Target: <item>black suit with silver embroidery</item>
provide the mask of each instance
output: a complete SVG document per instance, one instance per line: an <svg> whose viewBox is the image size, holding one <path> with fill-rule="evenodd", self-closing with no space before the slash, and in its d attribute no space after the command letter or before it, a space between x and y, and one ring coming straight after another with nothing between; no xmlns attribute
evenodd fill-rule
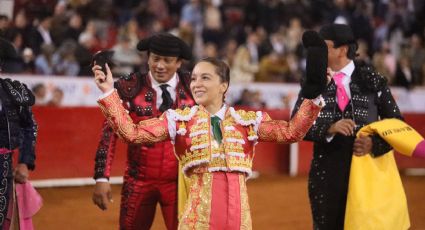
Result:
<svg viewBox="0 0 425 230"><path fill-rule="evenodd" d="M35 145L37 129L30 106L34 103L34 98L32 94L25 85L19 82L0 78L0 149L2 149L2 154L0 154L0 229L3 229L3 224L7 214L9 204L10 194L12 190L13 175L12 164L12 150L19 147L19 156L18 161L27 165L30 170L34 170L35 153L34 149Z"/></svg>
<svg viewBox="0 0 425 230"><path fill-rule="evenodd" d="M387 85L386 79L375 72L369 67L356 65L355 69L351 77L350 89L351 95L351 100L343 112L338 108L336 100L336 87L333 80L322 95L326 103L315 123L309 131L304 139L310 141L314 141L314 151L309 174L309 195L313 218L314 229L343 229L350 168L355 136L344 136L337 133L329 143L327 140L327 131L332 124L343 118L352 119L356 124L355 133L362 127L374 121L386 118L398 118L402 119L399 109ZM372 153L376 158L392 149L383 139L378 136L372 136L373 147L372 148ZM298 110L303 98L299 96L293 114Z"/></svg>

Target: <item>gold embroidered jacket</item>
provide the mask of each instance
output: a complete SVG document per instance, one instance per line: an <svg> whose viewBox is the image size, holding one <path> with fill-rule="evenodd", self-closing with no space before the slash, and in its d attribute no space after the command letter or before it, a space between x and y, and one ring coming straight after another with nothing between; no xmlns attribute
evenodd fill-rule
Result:
<svg viewBox="0 0 425 230"><path fill-rule="evenodd" d="M203 106L196 106L182 110L168 110L167 114L160 117L142 121L135 125L121 103L117 93L113 92L112 94L98 101L100 108L115 132L127 142L142 143L151 143L169 139L168 120L176 123L175 149L176 156L181 162L184 173L193 172L193 168L202 168L194 172L215 171L236 171L245 173L249 176L251 172L255 144L259 141L270 141L284 143L292 143L301 140L309 129L318 115L321 107L316 105L310 100L305 100L297 113L290 121L271 120L267 113L240 110L236 111L231 107L227 109L224 119L221 123L223 138L222 144L217 148L210 131L210 115Z"/></svg>

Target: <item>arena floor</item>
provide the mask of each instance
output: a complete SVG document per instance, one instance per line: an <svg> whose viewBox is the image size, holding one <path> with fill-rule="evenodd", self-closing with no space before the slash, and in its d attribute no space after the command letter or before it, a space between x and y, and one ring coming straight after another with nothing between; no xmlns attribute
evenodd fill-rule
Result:
<svg viewBox="0 0 425 230"><path fill-rule="evenodd" d="M262 176L257 179L248 181L248 188L253 220L253 229L284 229L299 230L312 229L312 225L307 194L307 177L301 177L292 178L284 175L276 176ZM106 212L100 210L92 204L91 197L93 186L82 187L38 189L44 200L44 205L40 212L34 217L34 221L35 229L44 230L114 230L118 229L119 196L120 186L113 186L113 197L115 201ZM421 176L411 177L403 176L402 178L408 201L412 230L425 230L425 176ZM152 229L157 230L165 229L159 209L157 209L157 217L154 222Z"/></svg>

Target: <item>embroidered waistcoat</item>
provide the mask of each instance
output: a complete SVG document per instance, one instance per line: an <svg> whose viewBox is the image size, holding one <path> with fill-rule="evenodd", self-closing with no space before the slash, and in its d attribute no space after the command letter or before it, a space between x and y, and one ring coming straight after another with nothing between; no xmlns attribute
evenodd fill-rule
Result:
<svg viewBox="0 0 425 230"><path fill-rule="evenodd" d="M201 106L195 106L181 110L176 110L173 115L176 124L177 134L175 140L176 154L182 164L183 172L187 174L189 170L199 166L205 167L209 172L218 171L235 171L245 173L249 176L252 174L252 162L254 155L254 146L257 142L258 137L256 132L259 124L263 117L262 112L248 112L241 110L235 111L231 106L226 112L224 120L221 123L221 127L223 138L221 145L218 145L211 133L211 121L210 114Z"/></svg>

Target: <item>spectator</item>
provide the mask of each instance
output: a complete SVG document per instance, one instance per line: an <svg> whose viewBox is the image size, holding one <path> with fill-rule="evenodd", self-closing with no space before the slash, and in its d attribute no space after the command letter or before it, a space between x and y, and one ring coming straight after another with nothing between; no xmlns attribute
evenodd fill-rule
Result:
<svg viewBox="0 0 425 230"><path fill-rule="evenodd" d="M3 37L5 30L7 30L9 27L9 23L10 23L9 19L6 15L0 14L0 37Z"/></svg>
<svg viewBox="0 0 425 230"><path fill-rule="evenodd" d="M238 47L237 41L236 40L232 38L227 41L224 47L221 52L222 59L228 64L231 69L232 67L234 62L236 51Z"/></svg>
<svg viewBox="0 0 425 230"><path fill-rule="evenodd" d="M285 43L285 37L283 31L279 31L270 35L270 44L272 48L273 51L280 55L281 55L285 54L286 50Z"/></svg>
<svg viewBox="0 0 425 230"><path fill-rule="evenodd" d="M251 96L252 96L252 98L250 104L250 108L257 110L261 110L265 108L266 107L266 103L262 100L262 96L261 91L257 90L253 92Z"/></svg>
<svg viewBox="0 0 425 230"><path fill-rule="evenodd" d="M350 25L352 26L354 35L357 39L361 39L365 44L368 48L372 45L373 35L373 30L372 23L371 25L373 15L372 14L372 4L369 3L369 1L359 1L359 3L355 6L355 10L352 14L352 17Z"/></svg>
<svg viewBox="0 0 425 230"><path fill-rule="evenodd" d="M68 24L64 33L64 37L67 38L75 40L73 41L78 41L79 39L79 37L84 28L83 25L83 20L80 14L76 12L73 12L70 17Z"/></svg>
<svg viewBox="0 0 425 230"><path fill-rule="evenodd" d="M234 102L234 106L250 106L251 102L252 94L249 90L245 88L242 92L240 98L236 101Z"/></svg>
<svg viewBox="0 0 425 230"><path fill-rule="evenodd" d="M5 39L9 41L10 41L17 55L13 58L9 58L5 64L3 66L3 71L9 73L21 73L25 71L25 63L24 63L22 54L23 48L23 37L19 30L18 30L14 28L7 30L4 35Z"/></svg>
<svg viewBox="0 0 425 230"><path fill-rule="evenodd" d="M119 32L120 36L126 36L130 41L130 47L134 49L135 49L139 40L139 30L137 21L133 18L132 18L123 26Z"/></svg>
<svg viewBox="0 0 425 230"><path fill-rule="evenodd" d="M102 49L102 47L100 43L100 41L97 35L97 30L95 22L92 20L90 20L87 24L83 32L81 33L80 33L78 41L80 42L80 37L85 37L81 39L84 40L88 40L89 37L92 40L94 40L90 42L93 44L90 48L90 52L94 54L97 51Z"/></svg>
<svg viewBox="0 0 425 230"><path fill-rule="evenodd" d="M37 83L39 84L34 85L32 89L32 91L35 97L35 105L45 105L47 101L47 90L46 86L42 83Z"/></svg>
<svg viewBox="0 0 425 230"><path fill-rule="evenodd" d="M301 38L303 31L304 30L300 19L298 18L292 18L291 20L290 18L289 26L287 31L286 42L287 51L290 52L295 52L300 44Z"/></svg>
<svg viewBox="0 0 425 230"><path fill-rule="evenodd" d="M59 88L57 87L53 90L51 99L48 101L46 105L49 106L57 107L61 106L64 95L63 91Z"/></svg>
<svg viewBox="0 0 425 230"><path fill-rule="evenodd" d="M78 61L79 69L78 76L90 76L91 74L91 63L93 54L92 51L94 48L96 41L96 39L89 33L84 33L80 35L78 40L79 42L77 45L75 52L75 56L77 63Z"/></svg>
<svg viewBox="0 0 425 230"><path fill-rule="evenodd" d="M190 0L183 6L181 14L180 24L188 25L196 32L194 33L198 33L202 31L203 24L203 20L200 0Z"/></svg>
<svg viewBox="0 0 425 230"><path fill-rule="evenodd" d="M188 38L192 38L192 41L184 39L191 47L194 55L196 58L200 58L202 55L203 47L202 40L203 20L201 4L201 0L189 0L183 7L181 12L181 16L179 26L188 36Z"/></svg>
<svg viewBox="0 0 425 230"><path fill-rule="evenodd" d="M217 6L215 6L212 2L212 0L206 0L206 5L204 8L203 16L204 20L204 26L202 34L203 42L206 43L213 43L217 46L220 46L222 42L221 36L222 30L222 18L221 13Z"/></svg>
<svg viewBox="0 0 425 230"><path fill-rule="evenodd" d="M55 52L55 47L51 44L43 44L41 47L41 53L36 57L35 62L35 72L36 74L45 75L52 75L54 74L54 70L53 55Z"/></svg>
<svg viewBox="0 0 425 230"><path fill-rule="evenodd" d="M408 53L410 60L412 70L413 74L413 81L423 85L425 82L423 81L425 77L424 69L425 67L425 49L423 46L423 39L417 34L413 34L411 38L410 39L410 47L408 51Z"/></svg>
<svg viewBox="0 0 425 230"><path fill-rule="evenodd" d="M33 29L31 22L28 21L26 14L24 10L19 10L15 16L13 25L12 25L8 28L19 31L23 36L24 39L23 44L24 47L31 47L30 44L31 32Z"/></svg>
<svg viewBox="0 0 425 230"><path fill-rule="evenodd" d="M255 74L257 74L259 67L259 57L258 50L259 40L258 36L254 30L249 33L245 44L238 47L235 56L233 60L232 70L232 82L245 83L253 82Z"/></svg>
<svg viewBox="0 0 425 230"><path fill-rule="evenodd" d="M53 42L51 35L51 28L52 14L49 12L42 12L38 17L39 23L37 27L31 32L29 40L30 44L30 46L36 55L40 54L41 45L44 44L52 44Z"/></svg>
<svg viewBox="0 0 425 230"><path fill-rule="evenodd" d="M66 32L70 18L69 12L67 10L67 1L61 0L56 2L57 3L54 8L53 14L51 20L50 30L49 31L53 42L55 46L60 46L60 45L63 41L67 39L67 35Z"/></svg>
<svg viewBox="0 0 425 230"><path fill-rule="evenodd" d="M113 8L115 9L116 15L116 20L119 26L125 25L130 20L134 13L134 9L137 8L140 3L140 1L126 0L113 0Z"/></svg>
<svg viewBox="0 0 425 230"><path fill-rule="evenodd" d="M205 44L203 52L203 57L216 57L218 56L218 52L216 43L209 42Z"/></svg>
<svg viewBox="0 0 425 230"><path fill-rule="evenodd" d="M306 67L301 64L302 62L304 63L302 59L301 61L295 53L289 53L286 57L286 61L287 61L290 73L286 76L288 77L287 80L289 82L300 82L300 80L302 76L305 71L304 67Z"/></svg>
<svg viewBox="0 0 425 230"><path fill-rule="evenodd" d="M27 47L25 47L24 42L24 36L21 31L15 28L10 28L12 29L7 30L5 34L5 35L12 43L18 55L15 59L14 64L13 66L9 66L10 69L4 71L15 73L28 73L32 74L34 71L34 61L35 57L33 52L31 48Z"/></svg>
<svg viewBox="0 0 425 230"><path fill-rule="evenodd" d="M410 59L406 56L402 56L399 60L398 65L397 63L397 68L393 85L397 86L401 86L407 89L411 89L415 83L416 84L418 83L414 81L412 68L411 67Z"/></svg>
<svg viewBox="0 0 425 230"><path fill-rule="evenodd" d="M67 40L60 46L53 56L54 72L55 75L68 76L77 76L79 72L80 68L78 62L76 61L75 52L77 46L75 42L71 40Z"/></svg>
<svg viewBox="0 0 425 230"><path fill-rule="evenodd" d="M113 59L115 66L113 70L114 74L119 75L117 76L123 75L127 75L131 73L135 72L138 66L142 64L142 60L137 50L131 47L131 42L130 38L123 34L119 39L119 43L113 47L114 52Z"/></svg>
<svg viewBox="0 0 425 230"><path fill-rule="evenodd" d="M373 60L373 64L377 71L387 77L388 82L391 84L393 81L395 73L396 67L396 59L389 48L389 45L387 41L384 41L381 47L378 52L374 54Z"/></svg>
<svg viewBox="0 0 425 230"><path fill-rule="evenodd" d="M23 69L23 73L32 74L34 73L35 67L35 57L33 52L31 48L25 47L22 52Z"/></svg>
<svg viewBox="0 0 425 230"><path fill-rule="evenodd" d="M290 73L288 64L284 55L280 54L280 55L275 52L273 52L261 59L260 65L259 66L259 70L256 79L256 81L263 82L290 82L289 77Z"/></svg>

